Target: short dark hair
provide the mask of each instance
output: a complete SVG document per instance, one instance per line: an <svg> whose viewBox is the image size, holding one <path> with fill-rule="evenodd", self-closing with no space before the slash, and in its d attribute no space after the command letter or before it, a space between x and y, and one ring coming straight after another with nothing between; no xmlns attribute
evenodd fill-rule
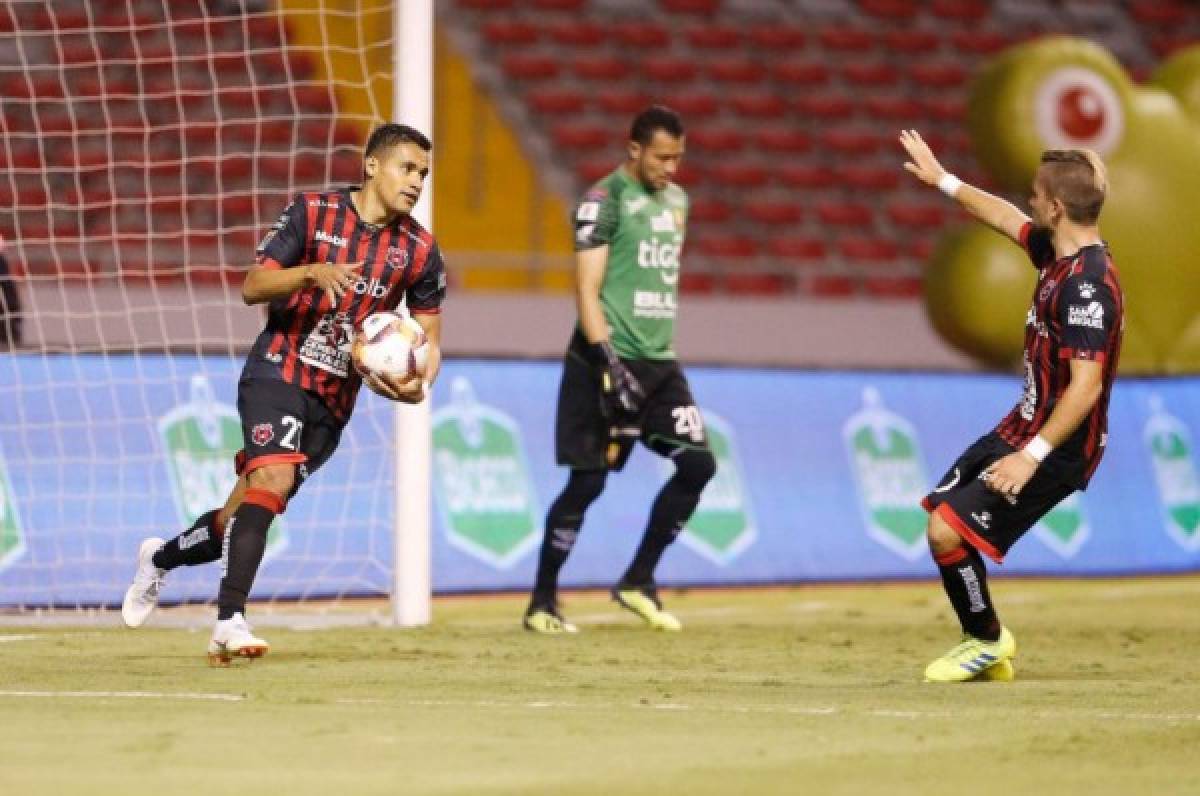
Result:
<svg viewBox="0 0 1200 796"><path fill-rule="evenodd" d="M1063 203L1068 219L1076 223L1093 224L1097 222L1106 197L1107 181L1105 166L1097 154L1089 150L1048 150L1043 152L1040 161L1044 168L1043 172L1044 178L1043 187L1051 198L1059 199Z"/></svg>
<svg viewBox="0 0 1200 796"><path fill-rule="evenodd" d="M410 142L415 144L426 152L431 152L432 144L428 137L414 128L407 125L391 123L381 125L374 130L369 137L363 152L363 161L372 156L377 156L384 151L401 143ZM367 176L364 169L363 178L365 182Z"/></svg>
<svg viewBox="0 0 1200 796"><path fill-rule="evenodd" d="M648 145L653 138L655 132L661 130L676 138L682 137L685 131L681 118L674 110L662 105L654 105L642 111L634 118L630 132L630 140L635 141L643 146Z"/></svg>

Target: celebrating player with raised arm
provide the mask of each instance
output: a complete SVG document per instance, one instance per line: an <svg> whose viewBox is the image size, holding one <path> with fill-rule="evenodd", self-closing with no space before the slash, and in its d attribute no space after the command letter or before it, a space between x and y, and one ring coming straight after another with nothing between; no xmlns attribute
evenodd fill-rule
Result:
<svg viewBox="0 0 1200 796"><path fill-rule="evenodd" d="M223 559L223 574L217 599L218 619L207 651L212 664L227 664L233 656L256 657L266 653L269 644L253 635L244 618L246 600L264 553L269 526L306 479L332 455L352 411L362 380L351 364L351 345L356 327L370 314L397 308L402 301L426 333L431 344L426 374L406 380L370 376L368 387L391 400L414 403L422 401L440 366L440 310L446 287L443 259L433 236L410 216L429 173L431 143L425 135L405 125L386 124L373 131L364 150L362 185L333 192L298 193L259 245L256 265L246 276L242 293L246 304L268 303L267 322L246 360L238 386L238 406L245 446L235 461L239 478L225 505L204 513L191 528L166 543L156 537L142 541L135 577L124 598L122 613L126 625L139 627L156 606L166 573L180 565L193 566Z"/></svg>
<svg viewBox="0 0 1200 796"><path fill-rule="evenodd" d="M558 464L571 468L567 483L548 511L533 594L523 622L528 630L543 633L576 632L575 626L565 621L557 608L557 577L577 538L587 508L602 492L609 470L621 470L639 438L652 451L671 460L676 470L654 501L643 537L631 564L612 591L618 602L656 629L679 630L682 624L661 607L653 575L660 558L690 517L716 468L701 418L673 348L679 269L687 216L687 194L671 180L684 152L684 128L672 110L656 106L641 112L632 123L627 160L586 192L575 213L578 324L566 353L557 409L556 442Z"/></svg>
<svg viewBox="0 0 1200 796"><path fill-rule="evenodd" d="M1096 226L1107 192L1106 169L1097 154L1086 150L1052 150L1044 152L1032 185L1031 219L1010 203L964 183L944 170L917 131L902 131L899 140L911 160L904 167L923 182L954 198L972 215L1023 246L1039 273L1032 304L1027 314L1023 360L1024 388L1020 401L996 427L968 447L922 504L931 514L926 534L947 594L961 624L965 640L925 668L926 681L957 682L979 677L1011 680L1016 643L1010 631L1001 625L990 597L982 553L999 564L1010 547L1045 514L1075 490L1085 489L1106 448L1107 410L1123 332L1123 297L1116 268Z"/></svg>

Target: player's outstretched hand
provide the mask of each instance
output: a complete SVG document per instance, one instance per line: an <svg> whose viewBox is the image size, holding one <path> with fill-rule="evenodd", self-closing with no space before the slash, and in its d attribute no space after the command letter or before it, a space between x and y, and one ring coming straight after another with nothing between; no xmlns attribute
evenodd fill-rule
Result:
<svg viewBox="0 0 1200 796"><path fill-rule="evenodd" d="M375 375L364 376L364 383L376 393L390 400L411 404L418 404L426 398L427 386L420 375L415 375L407 379L397 378L385 374Z"/></svg>
<svg viewBox="0 0 1200 796"><path fill-rule="evenodd" d="M361 262L355 263L337 264L321 263L309 265L306 272L306 281L309 286L317 286L326 292L332 303L337 303L346 292L350 290L359 277L359 272L364 264Z"/></svg>
<svg viewBox="0 0 1200 796"><path fill-rule="evenodd" d="M926 184L936 186L946 171L935 157L930 148L917 131L913 130L902 130L899 137L899 141L911 160L904 164L904 168Z"/></svg>

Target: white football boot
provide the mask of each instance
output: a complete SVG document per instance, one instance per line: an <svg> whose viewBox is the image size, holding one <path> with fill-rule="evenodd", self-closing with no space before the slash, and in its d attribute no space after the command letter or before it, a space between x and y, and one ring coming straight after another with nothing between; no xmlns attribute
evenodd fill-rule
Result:
<svg viewBox="0 0 1200 796"><path fill-rule="evenodd" d="M138 552L137 567L134 578L124 597L121 613L126 626L132 628L140 627L157 606L161 589L167 572L155 566L151 558L165 543L162 538L151 537L142 541Z"/></svg>
<svg viewBox="0 0 1200 796"><path fill-rule="evenodd" d="M208 646L208 659L211 666L228 666L233 657L257 658L267 653L269 646L268 642L253 635L250 627L241 613L235 613L231 619L217 621L213 634Z"/></svg>

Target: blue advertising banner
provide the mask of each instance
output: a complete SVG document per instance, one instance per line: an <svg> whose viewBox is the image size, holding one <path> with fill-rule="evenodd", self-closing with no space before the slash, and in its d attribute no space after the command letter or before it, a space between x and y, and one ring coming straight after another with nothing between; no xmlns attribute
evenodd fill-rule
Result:
<svg viewBox="0 0 1200 796"><path fill-rule="evenodd" d="M689 368L700 415L680 416L680 422L704 422L720 465L685 533L665 557L658 577L666 585L924 577L934 574L924 544L925 513L916 504L966 446L989 429L1019 398L1019 380L1005 376L823 372ZM233 480L232 455L241 444L235 405L240 361L224 357L8 355L0 364L0 605L119 603L142 537L171 537L224 498ZM527 588L532 580L545 510L566 479L554 462L553 422L559 375L557 362L448 362L435 390L433 423L434 585L438 592ZM1200 569L1200 378L1119 381L1110 409L1108 452L1089 489L1066 500L1013 549L1001 572L1062 575L1179 571ZM391 407L365 390L337 453L303 488L274 527L254 595L277 598L383 593L389 586L392 516ZM609 586L624 570L642 533L650 505L671 466L640 448L590 511L563 577L564 585ZM164 600L211 599L219 576L216 565L172 572Z"/></svg>

